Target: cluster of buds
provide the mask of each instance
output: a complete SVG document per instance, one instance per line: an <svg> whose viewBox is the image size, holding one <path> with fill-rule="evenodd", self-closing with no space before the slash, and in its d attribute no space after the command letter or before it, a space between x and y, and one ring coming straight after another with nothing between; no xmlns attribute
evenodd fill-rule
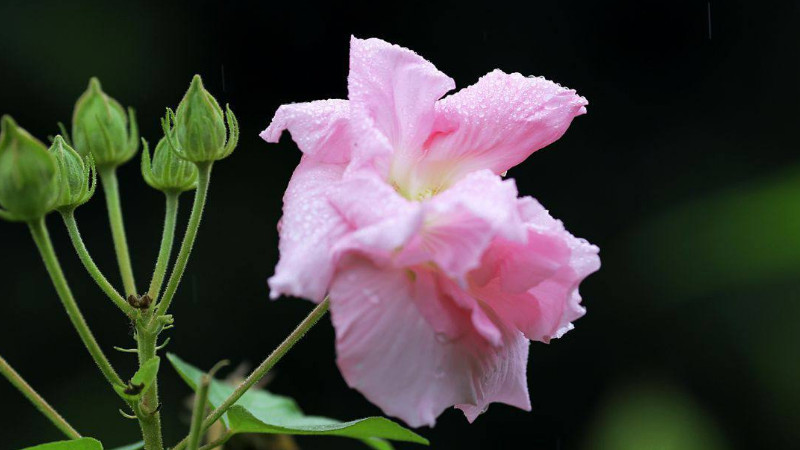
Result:
<svg viewBox="0 0 800 450"><path fill-rule="evenodd" d="M93 77L75 105L72 121L72 142L67 134L56 136L49 148L22 128L9 116L3 116L0 134L0 217L12 221L31 222L53 211L69 212L88 201L94 193L96 184L96 172L114 168L130 160L137 152L140 139L133 109L126 109L117 101L104 92L99 81ZM215 98L204 88L201 77L196 75L174 114L170 109L162 123L165 133L156 146L152 159L146 142L142 139L145 149L142 155L142 173L145 180L151 187L166 192L182 192L196 188L198 175L196 165L222 159L230 155L238 142L238 122L229 107L224 114Z"/></svg>

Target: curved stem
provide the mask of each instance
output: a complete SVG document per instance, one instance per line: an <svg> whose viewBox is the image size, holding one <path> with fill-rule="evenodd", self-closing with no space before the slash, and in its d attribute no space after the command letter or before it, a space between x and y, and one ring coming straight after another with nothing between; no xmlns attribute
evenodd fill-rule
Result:
<svg viewBox="0 0 800 450"><path fill-rule="evenodd" d="M94 361L110 384L124 386L125 384L113 368L99 346L80 311L68 285L60 266L46 227L44 217L29 223L29 227L54 286L73 325Z"/></svg>
<svg viewBox="0 0 800 450"><path fill-rule="evenodd" d="M106 200L111 230L120 271L126 295L138 295L134 279L124 225L120 200L116 170L114 167L98 169L103 187Z"/></svg>
<svg viewBox="0 0 800 450"><path fill-rule="evenodd" d="M207 196L213 162L205 162L201 163L197 163L198 173L198 183L189 220L182 244L162 299L158 304L156 312L153 316L154 320L160 315L165 314L168 309L177 289L187 264L192 250L201 220Z"/></svg>
<svg viewBox="0 0 800 450"><path fill-rule="evenodd" d="M82 263L90 275L101 289L115 304L124 313L129 317L134 317L135 313L135 309L129 304L125 300L116 290L97 267L90 255L83 241L74 215L74 211L62 212L62 217L73 245Z"/></svg>
<svg viewBox="0 0 800 450"><path fill-rule="evenodd" d="M211 450L221 446L227 442L233 435L234 433L228 430L224 435L217 439L199 448L199 450Z"/></svg>
<svg viewBox="0 0 800 450"><path fill-rule="evenodd" d="M50 405L0 356L0 371L9 381L16 388L44 415L62 432L68 437L72 439L82 438L80 434Z"/></svg>
<svg viewBox="0 0 800 450"><path fill-rule="evenodd" d="M161 242L158 256L152 279L149 287L148 294L153 301L157 301L166 272L168 263L171 255L173 244L175 227L178 209L179 199L180 192L167 192L166 198L165 216Z"/></svg>
<svg viewBox="0 0 800 450"><path fill-rule="evenodd" d="M319 320L328 310L329 306L329 299L327 298L312 310L309 314L281 344L237 387L234 392L219 405L212 412L202 423L202 431L206 430L212 425L254 385L266 375L269 371ZM180 450L186 447L188 439L187 437L175 446L172 450Z"/></svg>

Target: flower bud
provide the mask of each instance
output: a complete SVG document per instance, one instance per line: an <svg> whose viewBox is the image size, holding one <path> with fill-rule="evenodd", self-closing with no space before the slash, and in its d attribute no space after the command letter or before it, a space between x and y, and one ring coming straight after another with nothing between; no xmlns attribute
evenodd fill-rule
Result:
<svg viewBox="0 0 800 450"><path fill-rule="evenodd" d="M6 210L0 210L0 217L15 221L30 221L40 218L53 209L59 193L56 160L48 151L44 144L17 125L10 116L3 116L0 126L0 204Z"/></svg>
<svg viewBox="0 0 800 450"><path fill-rule="evenodd" d="M181 159L171 148L166 137L162 137L156 146L151 164L149 148L146 141L142 139L143 147L141 167L143 177L148 184L155 189L165 192L180 192L195 189L198 176L197 167L191 162Z"/></svg>
<svg viewBox="0 0 800 450"><path fill-rule="evenodd" d="M48 151L54 155L57 163L58 182L60 192L54 208L64 212L71 211L88 201L94 193L95 187L94 166L91 154L85 160L71 147L63 139L59 134Z"/></svg>
<svg viewBox="0 0 800 450"><path fill-rule="evenodd" d="M98 167L115 167L124 163L133 157L138 148L138 130L133 111L130 107L126 113L121 105L115 100L102 91L98 78L92 78L87 89L81 96L76 103L73 115L73 127L72 136L75 150L83 156L91 155Z"/></svg>
<svg viewBox="0 0 800 450"><path fill-rule="evenodd" d="M234 149L238 141L238 124L235 117L228 106L224 115L217 101L204 87L200 75L195 75L189 88L174 114L168 110L168 118L164 121L165 135L170 136L170 141L181 158L197 163L215 161L227 157ZM174 129L174 139L169 128L170 121ZM227 136L229 130L231 136Z"/></svg>

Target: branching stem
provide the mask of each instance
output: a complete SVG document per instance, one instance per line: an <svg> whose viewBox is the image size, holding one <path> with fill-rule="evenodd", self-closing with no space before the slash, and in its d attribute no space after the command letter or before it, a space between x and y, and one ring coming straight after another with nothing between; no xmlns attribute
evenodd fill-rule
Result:
<svg viewBox="0 0 800 450"><path fill-rule="evenodd" d="M29 223L29 227L47 270L65 309L73 325L93 359L109 383L113 385L125 386L123 382L110 363L99 346L75 301L59 263L47 230L44 217Z"/></svg>
<svg viewBox="0 0 800 450"><path fill-rule="evenodd" d="M62 217L67 229L73 245L82 263L90 275L101 289L114 303L118 308L130 318L134 317L135 313L134 309L117 291L106 278L95 264L86 247L83 241L74 215L74 211L62 212Z"/></svg>
<svg viewBox="0 0 800 450"><path fill-rule="evenodd" d="M212 425L254 385L266 375L269 371L319 320L328 310L329 306L329 299L327 298L312 310L309 314L295 329L234 391L234 392L212 411L210 415L203 421L201 430L204 432ZM172 450L181 450L185 448L188 442L188 437L176 445Z"/></svg>
<svg viewBox="0 0 800 450"><path fill-rule="evenodd" d="M195 241L206 201L213 162L197 163L198 173L198 183L192 209L186 231L174 266L166 287L162 300L158 302L156 313L153 318L155 320L158 316L166 314L175 294L185 269Z"/></svg>

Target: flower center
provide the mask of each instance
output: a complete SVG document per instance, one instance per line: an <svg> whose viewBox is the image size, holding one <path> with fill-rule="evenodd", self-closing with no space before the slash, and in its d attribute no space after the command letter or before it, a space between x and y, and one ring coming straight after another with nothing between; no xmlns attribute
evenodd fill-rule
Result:
<svg viewBox="0 0 800 450"><path fill-rule="evenodd" d="M392 162L390 169L388 181L401 196L413 201L423 201L430 198L447 189L450 185L447 174L450 172L443 167L438 169L422 162L414 162L408 161L404 158L395 158Z"/></svg>

